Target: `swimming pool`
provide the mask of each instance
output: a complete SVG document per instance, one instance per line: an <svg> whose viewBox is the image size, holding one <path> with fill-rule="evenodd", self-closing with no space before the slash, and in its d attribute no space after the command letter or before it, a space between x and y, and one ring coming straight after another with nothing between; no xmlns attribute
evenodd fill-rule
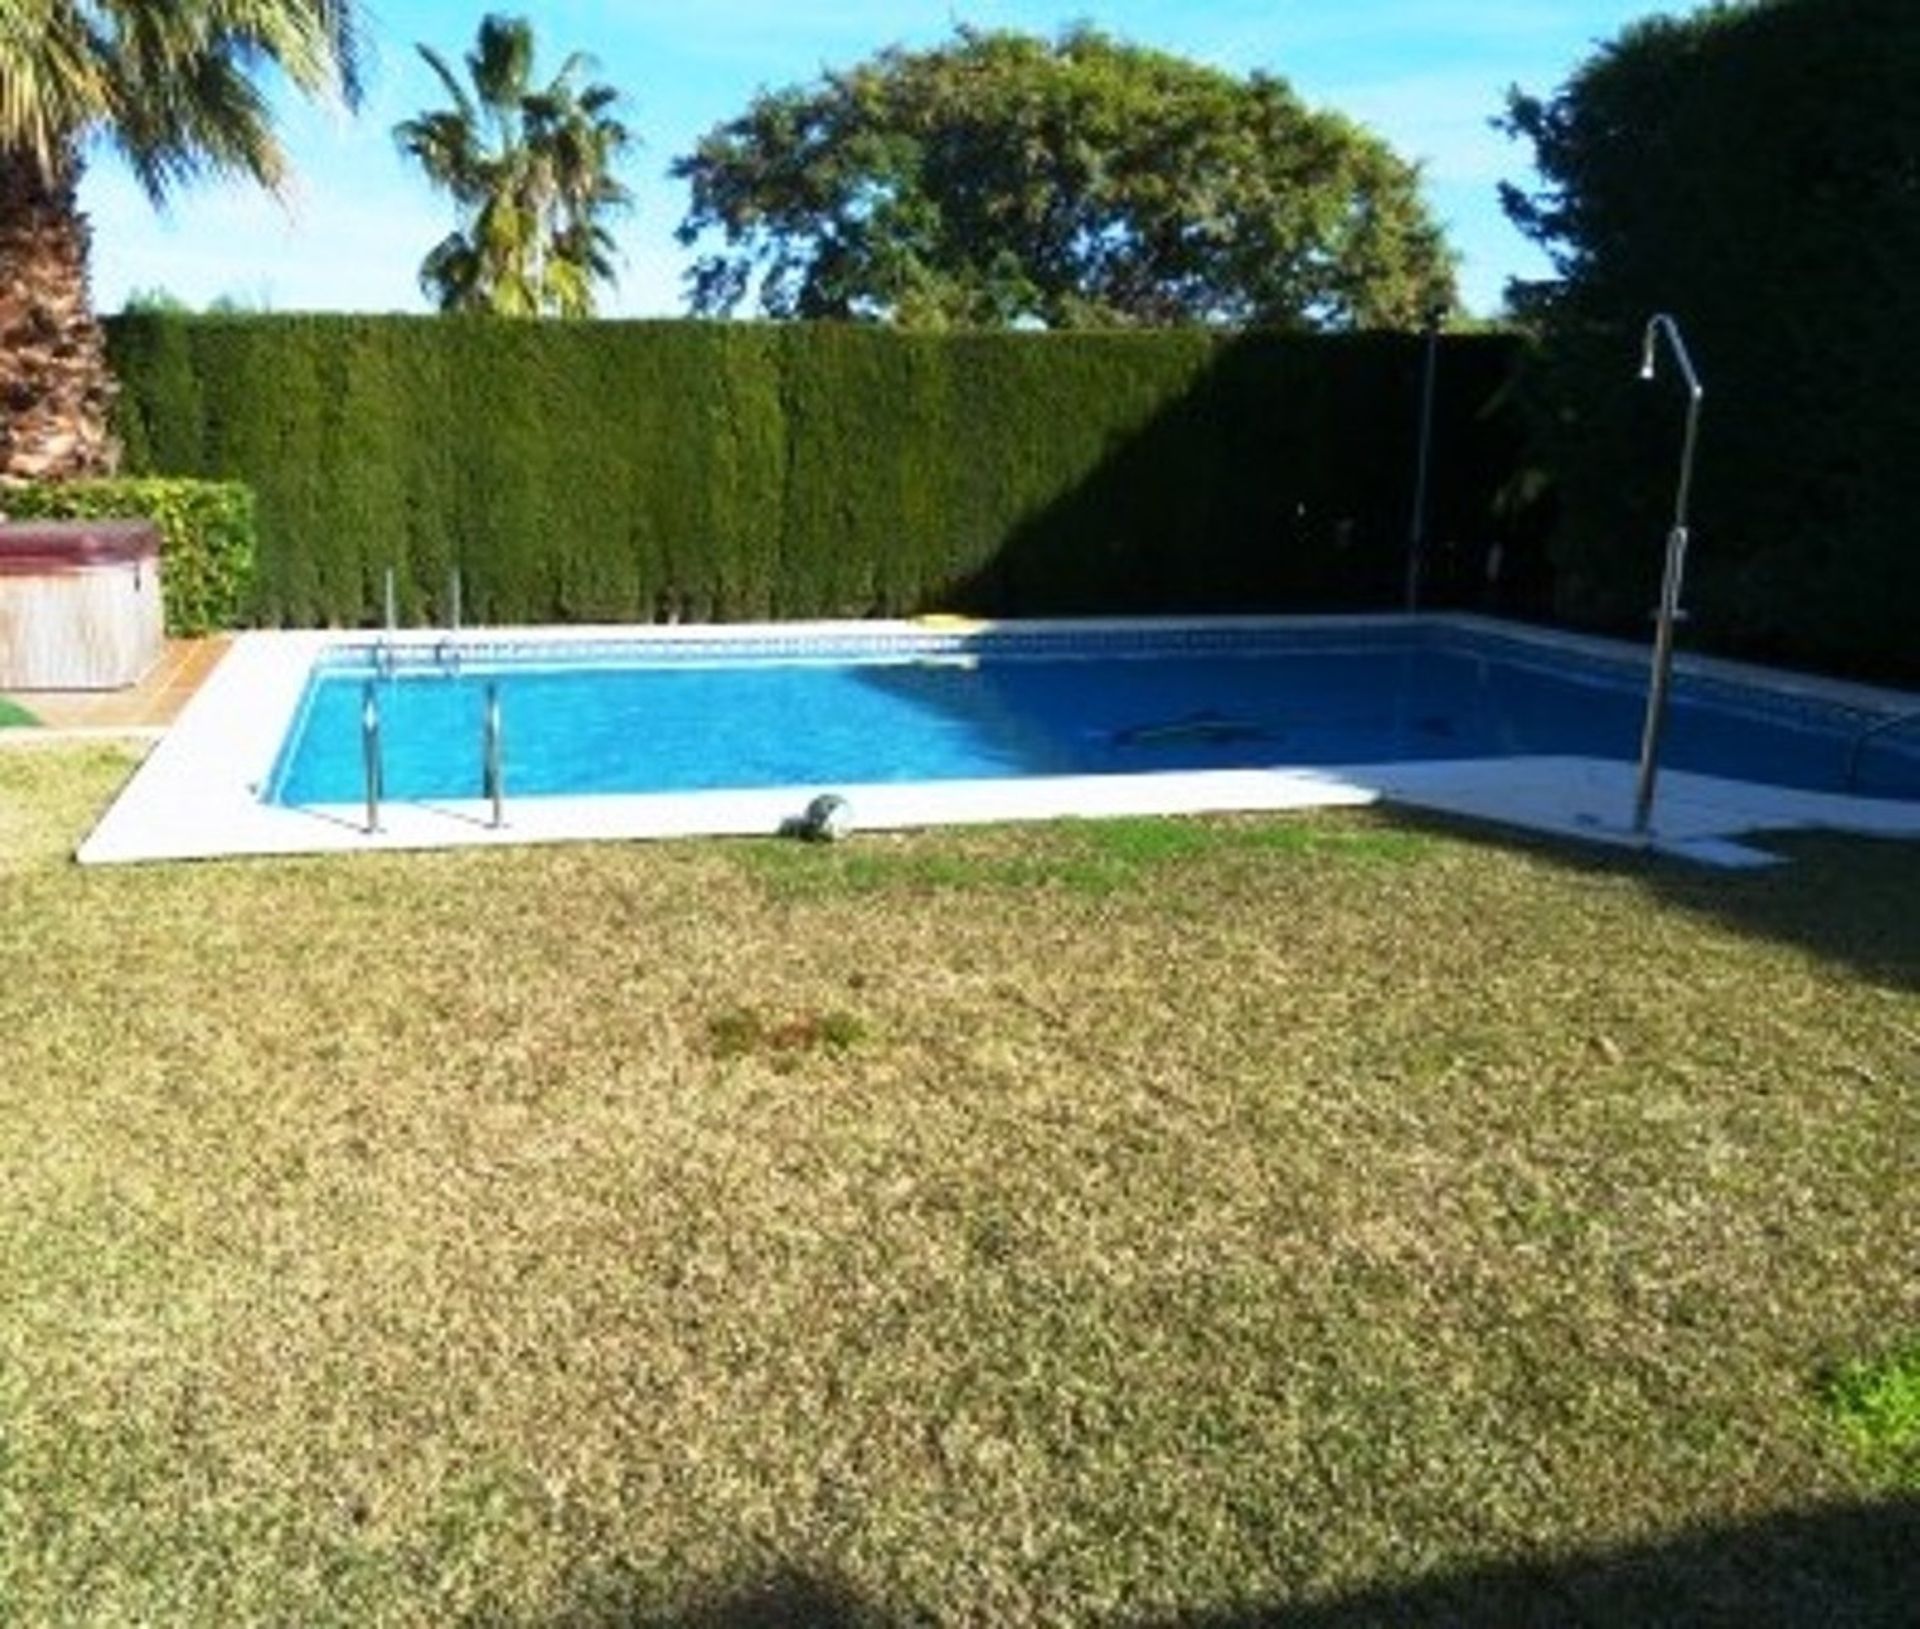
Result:
<svg viewBox="0 0 1920 1629"><path fill-rule="evenodd" d="M479 796L488 694L497 698L514 797L710 791L824 784L857 785L1564 756L1630 762L1638 753L1646 677L1629 664L1556 654L1481 630L1427 625L1340 631L1274 630L1041 636L1022 634L900 637L877 649L831 640L782 647L550 641L507 648L445 641L433 650L339 649L318 662L264 794L283 806L347 804L365 795L363 712L371 699L379 724L385 795L405 800ZM1675 688L1662 758L1666 767L1812 791L1920 800L1920 729L1860 740L1861 717L1847 708L1684 675Z"/></svg>
<svg viewBox="0 0 1920 1629"><path fill-rule="evenodd" d="M819 792L841 794L857 828L1395 802L1575 836L1741 863L1733 835L1803 825L1920 837L1920 730L1869 728L1920 706L1920 696L1682 656L1651 832L1632 827L1633 777L1648 666L1645 648L1463 616L1444 615L972 624L952 622L404 632L384 638L326 632L244 634L79 850L83 862L784 830ZM491 694L504 729L504 808L483 797L484 719ZM375 822L367 819L364 717L372 701L383 790Z"/></svg>

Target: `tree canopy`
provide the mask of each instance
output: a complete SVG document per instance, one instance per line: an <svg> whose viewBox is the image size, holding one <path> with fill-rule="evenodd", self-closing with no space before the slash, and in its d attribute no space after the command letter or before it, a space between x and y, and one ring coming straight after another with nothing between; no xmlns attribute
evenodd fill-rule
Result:
<svg viewBox="0 0 1920 1629"><path fill-rule="evenodd" d="M235 175L277 188L287 164L263 81L273 69L304 92L357 98L361 34L354 0L0 0L0 337L0 475L37 477L91 474L111 468L116 454L107 423L113 387L88 291L89 233L75 192L89 148L99 142L117 149L154 203L202 175Z"/></svg>
<svg viewBox="0 0 1920 1629"><path fill-rule="evenodd" d="M696 313L723 316L747 304L770 316L879 319L909 325L1036 323L1056 327L1209 323L1333 329L1415 325L1433 306L1454 304L1453 259L1420 197L1418 169L1350 120L1306 107L1283 80L1260 72L1243 78L1077 27L1052 40L961 27L951 44L917 53L896 47L816 83L760 93L744 114L709 131L672 172L692 185L692 205L678 236L692 246L718 233L721 245L695 262L689 296Z"/></svg>
<svg viewBox="0 0 1920 1629"><path fill-rule="evenodd" d="M273 187L284 178L285 162L258 74L263 65L275 66L303 91L357 94L360 41L356 9L350 0L12 0L0 14L0 152L33 161L50 180L77 161L81 142L98 136L117 148L154 201L205 172L239 174Z"/></svg>
<svg viewBox="0 0 1920 1629"><path fill-rule="evenodd" d="M534 31L526 19L494 14L484 18L465 61L470 89L441 55L423 43L418 48L452 103L403 122L394 131L402 151L419 163L433 184L451 195L464 218L462 224L429 251L420 268L421 286L442 310L484 311L502 315L591 315L596 284L613 279L613 242L606 218L629 205L629 192L613 172L632 139L616 113L621 95L608 84L579 82L593 65L586 55L574 52L544 86L534 83Z"/></svg>
<svg viewBox="0 0 1920 1629"><path fill-rule="evenodd" d="M1697 497L1692 605L1705 632L1757 652L1919 675L1920 559L1912 518L1920 512L1920 403L1912 384L1920 290L1920 12L1911 0L1747 0L1632 26L1600 50L1551 96L1512 94L1508 128L1531 143L1543 186L1504 189L1508 214L1552 256L1556 276L1512 290L1513 305L1543 333L1541 436L1561 485L1561 573L1570 612L1640 629L1657 573L1679 413L1674 395L1635 382L1641 328L1653 311L1671 311L1681 322L1707 385Z"/></svg>

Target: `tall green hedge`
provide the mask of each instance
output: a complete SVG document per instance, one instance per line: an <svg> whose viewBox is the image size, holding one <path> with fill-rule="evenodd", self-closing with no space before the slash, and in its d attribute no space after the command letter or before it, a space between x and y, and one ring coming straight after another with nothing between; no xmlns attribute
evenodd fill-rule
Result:
<svg viewBox="0 0 1920 1629"><path fill-rule="evenodd" d="M243 479L259 494L261 549L251 617L269 625L353 625L376 619L385 569L394 567L405 621L444 618L450 570L460 569L468 614L489 621L856 616L940 609L1019 614L1384 605L1398 600L1407 532L1422 346L1414 336L906 333L842 326L693 323L519 323L453 318L141 315L109 324L127 458L133 469ZM1466 337L1443 342L1431 531L1436 596L1475 599L1517 442L1504 391L1519 352L1509 339Z"/></svg>

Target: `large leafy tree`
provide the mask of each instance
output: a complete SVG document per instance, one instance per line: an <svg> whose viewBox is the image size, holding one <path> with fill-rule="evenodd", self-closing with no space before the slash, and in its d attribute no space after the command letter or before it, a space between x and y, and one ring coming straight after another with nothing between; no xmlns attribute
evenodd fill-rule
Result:
<svg viewBox="0 0 1920 1629"><path fill-rule="evenodd" d="M775 317L874 318L912 325L1035 323L1056 327L1200 322L1326 328L1409 325L1453 298L1452 259L1419 196L1417 169L1349 120L1305 107L1282 80L1260 73L1244 79L1078 27L1053 40L963 28L948 46L914 53L897 47L815 84L761 93L743 115L712 130L672 168L693 190L681 241L721 240L691 273L691 306L701 314L727 314L748 303Z"/></svg>
<svg viewBox="0 0 1920 1629"><path fill-rule="evenodd" d="M75 201L83 166L97 144L119 150L156 206L180 185L205 176L241 176L277 188L287 166L259 74L270 65L306 92L357 95L358 38L353 0L5 0L0 6L0 476L62 477L107 471L115 458L107 423L113 388L88 287L89 229Z"/></svg>
<svg viewBox="0 0 1920 1629"><path fill-rule="evenodd" d="M531 25L524 19L495 14L482 19L475 46L466 56L467 84L431 46L418 47L452 103L399 124L394 134L404 152L418 161L433 184L449 193L464 217L461 225L427 253L420 270L421 288L445 311L483 311L503 315L591 315L597 284L613 280L614 243L606 221L630 201L614 170L632 138L617 114L620 94L605 83L580 83L592 60L576 52L544 86L534 83L535 43Z"/></svg>
<svg viewBox="0 0 1920 1629"><path fill-rule="evenodd" d="M1914 387L1920 289L1920 8L1911 0L1746 0L1628 27L1550 95L1512 95L1508 127L1531 144L1542 184L1504 191L1509 215L1550 253L1555 275L1509 292L1516 309L1542 331L1539 432L1560 492L1557 551L1564 612L1585 620L1643 630L1661 561L1681 409L1671 386L1636 383L1641 328L1655 310L1677 315L1706 382L1689 599L1701 635L1755 653L1920 678L1920 395Z"/></svg>

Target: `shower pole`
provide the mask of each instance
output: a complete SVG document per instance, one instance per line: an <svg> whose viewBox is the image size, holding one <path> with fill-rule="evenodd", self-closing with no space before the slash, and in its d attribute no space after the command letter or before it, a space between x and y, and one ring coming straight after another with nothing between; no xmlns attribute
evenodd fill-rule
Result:
<svg viewBox="0 0 1920 1629"><path fill-rule="evenodd" d="M1416 454L1415 487L1410 523L1405 586L1405 610L1410 613L1418 610L1424 554L1431 443L1437 369L1438 340L1446 313L1445 307L1436 305L1428 311L1425 329L1425 360Z"/></svg>
<svg viewBox="0 0 1920 1629"><path fill-rule="evenodd" d="M1675 623L1678 619L1689 536L1687 518L1703 388L1674 317L1659 312L1649 319L1644 334L1639 378L1650 381L1655 375L1656 343L1665 334L1686 383L1688 402L1673 521L1668 536L1636 790L1633 823L1634 833L1645 835L1650 827L1670 683Z"/></svg>

